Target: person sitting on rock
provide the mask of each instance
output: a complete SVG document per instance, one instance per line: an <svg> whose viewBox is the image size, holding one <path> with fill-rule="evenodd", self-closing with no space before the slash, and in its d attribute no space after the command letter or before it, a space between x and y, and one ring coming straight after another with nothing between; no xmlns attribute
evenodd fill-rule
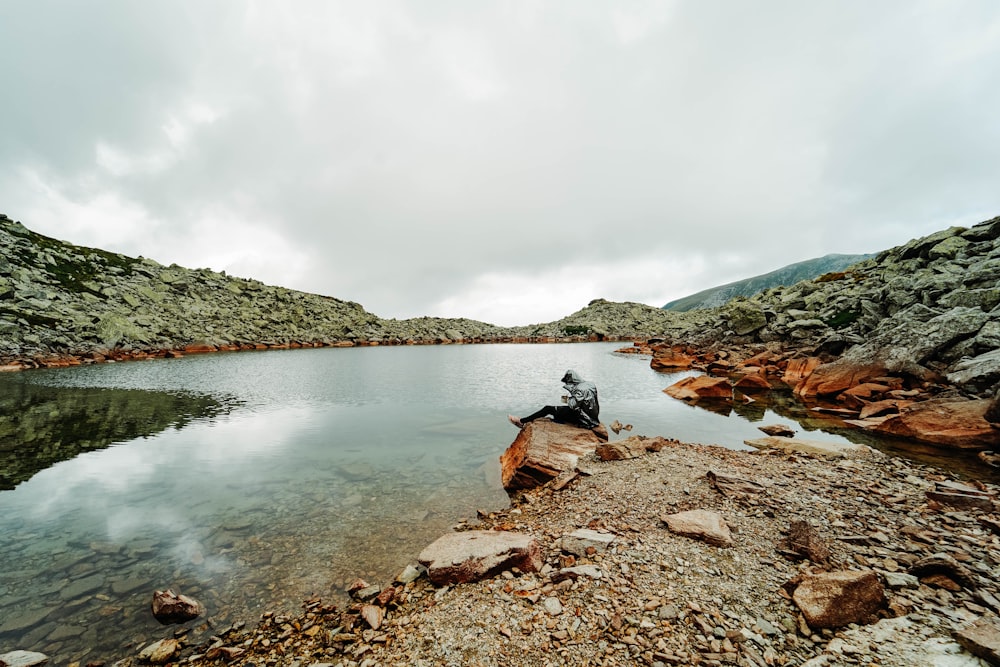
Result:
<svg viewBox="0 0 1000 667"><path fill-rule="evenodd" d="M545 416L550 416L558 423L572 424L583 428L592 429L599 426L599 406L597 389L594 383L583 380L574 370L567 370L561 381L568 393L561 398L566 405L555 406L547 405L536 412L524 418L518 418L513 415L508 415L509 422L522 429L528 423Z"/></svg>

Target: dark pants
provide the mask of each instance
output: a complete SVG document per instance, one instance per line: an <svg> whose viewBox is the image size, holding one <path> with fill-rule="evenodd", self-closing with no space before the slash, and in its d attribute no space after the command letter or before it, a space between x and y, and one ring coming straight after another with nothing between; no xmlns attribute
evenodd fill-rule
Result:
<svg viewBox="0 0 1000 667"><path fill-rule="evenodd" d="M523 423L527 423L546 416L552 416L556 422L578 425L581 425L577 416L576 411L567 406L562 405L558 406L545 406L536 412L519 420Z"/></svg>

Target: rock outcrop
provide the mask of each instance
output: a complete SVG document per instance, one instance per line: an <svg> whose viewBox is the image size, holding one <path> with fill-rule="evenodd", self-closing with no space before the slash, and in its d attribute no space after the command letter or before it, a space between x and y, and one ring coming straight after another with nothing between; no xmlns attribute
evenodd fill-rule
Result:
<svg viewBox="0 0 1000 667"><path fill-rule="evenodd" d="M544 484L558 476L563 472L574 470L581 456L593 453L606 438L601 438L591 430L554 422L547 419L540 419L526 425L519 432L514 441L500 457L502 485L509 491L530 488Z"/></svg>
<svg viewBox="0 0 1000 667"><path fill-rule="evenodd" d="M842 271L766 291L748 299L735 299L713 310L693 311L671 322L657 341L649 344L653 369L691 368L703 371L712 378L683 380L666 391L687 401L710 397L723 401L728 388L717 380L725 378L739 397L786 385L811 407L839 414L851 425L886 435L955 448L996 449L1000 444L1000 429L991 426L990 409L1000 388L1000 217L968 228L954 227L886 251Z"/></svg>

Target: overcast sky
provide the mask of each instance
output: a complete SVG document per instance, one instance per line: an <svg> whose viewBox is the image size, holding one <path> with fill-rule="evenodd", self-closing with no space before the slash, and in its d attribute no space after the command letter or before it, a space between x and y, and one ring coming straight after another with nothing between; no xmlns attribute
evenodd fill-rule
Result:
<svg viewBox="0 0 1000 667"><path fill-rule="evenodd" d="M381 317L468 317L506 326L556 320L599 298L659 305L693 292L828 253L872 253L955 224L968 226L1000 214L1000 1L759 1L380 2L50 1L0 2L0 210L35 231L67 241L352 300Z"/></svg>

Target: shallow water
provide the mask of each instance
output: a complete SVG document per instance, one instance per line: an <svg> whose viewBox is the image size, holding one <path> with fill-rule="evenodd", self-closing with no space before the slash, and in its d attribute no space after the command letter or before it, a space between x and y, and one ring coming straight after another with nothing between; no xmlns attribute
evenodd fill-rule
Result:
<svg viewBox="0 0 1000 667"><path fill-rule="evenodd" d="M263 610L295 609L310 595L334 600L358 576L375 583L387 583L427 545L461 519L508 504L498 478L498 458L516 435L505 414L523 415L559 400L561 375L570 367L599 386L603 420L633 424L630 434L659 435L744 449L743 440L761 436L758 425L789 421L790 407L759 403L722 415L674 401L661 390L687 373L665 375L650 370L648 358L613 353L621 344L568 344L348 348L221 354L0 376L0 535L0 649L41 650L59 664L124 656L126 643L139 644L171 634L148 613L153 590L169 588L199 598L207 605L207 616L193 624L195 636L214 633L230 622L256 619ZM845 438L800 414L804 438L841 441Z"/></svg>

